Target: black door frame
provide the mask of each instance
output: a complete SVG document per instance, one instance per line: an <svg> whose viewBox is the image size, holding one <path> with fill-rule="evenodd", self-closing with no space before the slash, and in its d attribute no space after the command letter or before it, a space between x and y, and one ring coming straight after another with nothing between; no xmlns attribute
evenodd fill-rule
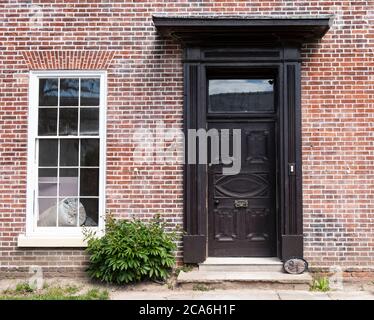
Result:
<svg viewBox="0 0 374 320"><path fill-rule="evenodd" d="M275 69L278 75L277 102L277 134L278 139L277 166L277 256L283 260L294 256L303 257L302 212L301 129L300 91L300 63L299 46L288 45L274 49L254 48L235 48L189 47L185 48L184 67L184 87L185 91L184 116L184 130L206 128L207 124L206 107L206 75L208 69L215 68L271 69ZM208 174L207 165L196 165L186 164L184 181L185 227L187 234L184 235L184 261L190 263L196 263L204 261L208 254ZM248 59L249 53L253 53L252 59Z"/></svg>
<svg viewBox="0 0 374 320"><path fill-rule="evenodd" d="M279 138L280 143L279 174L280 178L279 193L279 210L280 214L278 246L278 257L283 260L293 257L303 257L302 188L301 135L301 60L300 53L302 44L322 38L328 32L334 17L330 15L312 16L308 15L298 16L264 16L258 17L240 16L181 16L153 15L153 23L161 35L173 38L184 45L184 130L205 128L206 110L204 106L206 99L203 83L204 79L204 69L209 64L240 66L241 64L262 66L275 65L280 69L279 75L283 83L280 93ZM203 262L207 256L207 170L205 165L186 164L184 172L184 219L183 254L185 263L196 263Z"/></svg>

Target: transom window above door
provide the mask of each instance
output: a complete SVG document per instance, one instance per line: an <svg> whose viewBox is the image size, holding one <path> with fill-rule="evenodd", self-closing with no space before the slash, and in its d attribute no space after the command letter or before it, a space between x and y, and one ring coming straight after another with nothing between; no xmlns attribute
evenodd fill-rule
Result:
<svg viewBox="0 0 374 320"><path fill-rule="evenodd" d="M250 113L252 112L273 113L275 109L274 104L274 86L275 82L274 78L234 78L216 79L208 79L208 92L209 96L208 107L208 113L224 113L228 112L233 113Z"/></svg>
<svg viewBox="0 0 374 320"><path fill-rule="evenodd" d="M52 73L32 73L31 78L30 124L29 150L34 160L29 166L29 173L31 181L29 201L28 232L49 232L68 233L81 232L81 227L101 228L104 205L104 186L105 110L104 94L105 80L104 73L66 72L56 72Z"/></svg>

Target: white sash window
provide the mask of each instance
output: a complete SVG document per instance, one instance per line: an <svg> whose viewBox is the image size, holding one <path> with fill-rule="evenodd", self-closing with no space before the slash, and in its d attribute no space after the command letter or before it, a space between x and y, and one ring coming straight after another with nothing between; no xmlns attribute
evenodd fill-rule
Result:
<svg viewBox="0 0 374 320"><path fill-rule="evenodd" d="M75 236L82 236L82 227L91 228L100 231L103 227L103 218L105 209L104 200L105 142L106 76L105 72L91 72L49 71L47 72L31 72L29 93L30 101L29 112L28 199L26 236L44 235Z"/></svg>

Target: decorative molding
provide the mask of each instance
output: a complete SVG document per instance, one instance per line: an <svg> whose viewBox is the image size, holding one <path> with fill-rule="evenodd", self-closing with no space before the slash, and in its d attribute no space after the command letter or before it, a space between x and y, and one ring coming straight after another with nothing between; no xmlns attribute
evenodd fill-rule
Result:
<svg viewBox="0 0 374 320"><path fill-rule="evenodd" d="M268 174L264 173L256 173L250 174L246 174L229 175L223 175L216 179L215 186L215 197L231 197L236 198L249 197L254 198L268 196L269 194L269 179Z"/></svg>

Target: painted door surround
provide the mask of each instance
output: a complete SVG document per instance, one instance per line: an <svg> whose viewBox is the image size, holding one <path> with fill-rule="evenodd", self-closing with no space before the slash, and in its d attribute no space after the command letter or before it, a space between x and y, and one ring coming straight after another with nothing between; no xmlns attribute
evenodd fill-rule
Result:
<svg viewBox="0 0 374 320"><path fill-rule="evenodd" d="M276 246L274 255L283 260L293 257L303 257L302 187L301 138L301 50L303 43L313 41L322 37L329 30L332 20L332 16L262 17L240 16L231 17L199 16L153 16L154 25L162 35L176 39L184 46L183 64L184 74L184 129L206 129L208 125L207 116L207 95L206 84L209 71L217 68L229 70L234 69L265 71L272 70L278 76L277 87L278 96L277 98L278 118L275 136L277 148L276 183ZM183 253L185 263L201 263L209 256L209 217L208 210L209 195L208 191L209 181L208 166L201 164L186 164L184 172L184 194L185 234L183 238Z"/></svg>

